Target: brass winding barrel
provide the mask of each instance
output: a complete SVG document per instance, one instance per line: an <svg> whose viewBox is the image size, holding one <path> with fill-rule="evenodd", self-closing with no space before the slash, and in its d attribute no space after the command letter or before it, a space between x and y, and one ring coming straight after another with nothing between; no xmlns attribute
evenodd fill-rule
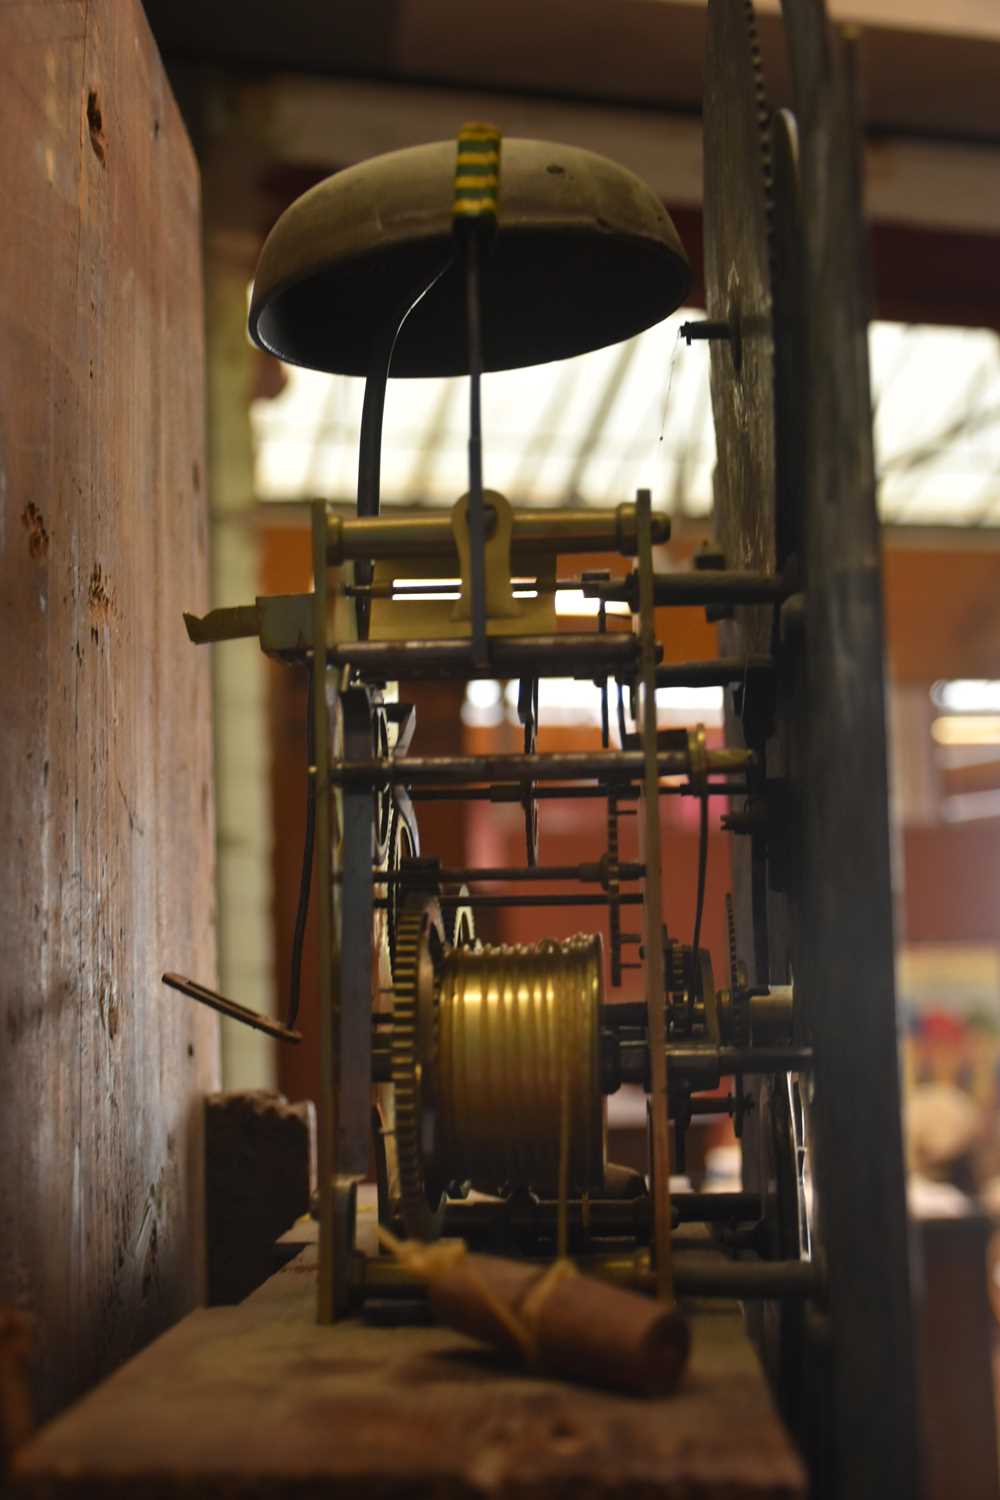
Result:
<svg viewBox="0 0 1000 1500"><path fill-rule="evenodd" d="M601 1191L604 1179L606 1119L599 1074L599 1010L603 991L601 937L594 935L530 945L455 949L446 954L439 978L435 1165L446 1180L466 1180L489 1192L511 1182L554 1192L558 1181L563 1089L569 1093L569 1186L574 1192Z"/></svg>

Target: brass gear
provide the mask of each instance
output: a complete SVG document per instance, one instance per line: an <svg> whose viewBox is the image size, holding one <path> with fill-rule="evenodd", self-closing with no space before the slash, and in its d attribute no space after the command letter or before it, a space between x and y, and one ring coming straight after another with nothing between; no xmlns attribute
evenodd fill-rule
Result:
<svg viewBox="0 0 1000 1500"><path fill-rule="evenodd" d="M395 1133L399 1175L401 1216L408 1236L428 1240L439 1236L443 1215L443 1196L429 1187L425 1166L424 1131L426 1113L431 1103L430 1076L435 1047L434 940L440 952L444 942L437 903L413 900L406 902L396 924L393 972L393 1022L390 1054L394 1099Z"/></svg>
<svg viewBox="0 0 1000 1500"><path fill-rule="evenodd" d="M751 1044L752 1035L749 986L746 967L738 957L733 896L727 892L726 907L730 978L730 1003L732 1022L732 1045L738 1048L748 1048Z"/></svg>
<svg viewBox="0 0 1000 1500"><path fill-rule="evenodd" d="M669 994L680 995L687 993L690 987L690 946L671 940L667 941L665 987Z"/></svg>
<svg viewBox="0 0 1000 1500"><path fill-rule="evenodd" d="M388 873L398 876L404 862L415 857L418 851L418 844L414 832L395 799L393 799L388 838L385 855L385 868ZM403 886L396 879L387 887L386 917L387 939L392 971L395 975L397 936L401 909L406 899Z"/></svg>
<svg viewBox="0 0 1000 1500"><path fill-rule="evenodd" d="M607 850L605 860L603 884L608 896L609 943L611 982L613 987L620 987L622 980L622 959L621 896L619 841L618 804L614 792L609 789L607 801Z"/></svg>
<svg viewBox="0 0 1000 1500"><path fill-rule="evenodd" d="M708 0L704 108L704 268L707 318L728 324L730 337L713 341L710 347L710 382L718 459L714 477L716 536L729 567L771 571L777 566L775 535L776 441L774 403L773 269L774 183L770 107L763 78L761 54L752 0ZM743 643L725 647L743 653L770 651L772 610L741 607L735 612Z"/></svg>

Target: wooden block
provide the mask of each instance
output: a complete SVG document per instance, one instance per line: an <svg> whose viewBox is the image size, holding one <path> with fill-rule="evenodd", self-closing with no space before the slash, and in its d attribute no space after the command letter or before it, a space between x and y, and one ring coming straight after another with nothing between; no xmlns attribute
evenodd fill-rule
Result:
<svg viewBox="0 0 1000 1500"><path fill-rule="evenodd" d="M239 1302L271 1275L288 1255L277 1250L274 1242L310 1209L316 1174L316 1138L315 1107L308 1101L291 1104L281 1094L261 1090L210 1095L205 1104L206 1167L206 1227L209 1301L214 1304Z"/></svg>

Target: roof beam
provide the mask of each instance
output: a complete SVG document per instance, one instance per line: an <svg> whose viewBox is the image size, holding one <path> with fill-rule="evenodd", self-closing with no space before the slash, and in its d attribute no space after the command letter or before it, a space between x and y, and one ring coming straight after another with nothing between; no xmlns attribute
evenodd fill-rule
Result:
<svg viewBox="0 0 1000 1500"><path fill-rule="evenodd" d="M637 173L668 205L700 205L702 194L702 142L700 118L666 111L354 79L329 79L282 75L242 84L243 111L258 120L261 156L275 165L333 170L403 146L450 136L464 119L486 118L496 121L507 135L557 141L601 152ZM876 136L866 143L866 185L869 217L873 220L985 233L1000 233L1000 145Z"/></svg>
<svg viewBox="0 0 1000 1500"><path fill-rule="evenodd" d="M242 6L235 26L231 0L144 0L160 49L169 62L212 62L221 67L400 79L429 84L697 112L704 92L705 0L506 0L498 6L468 4L468 0L366 0L365 5L331 5L328 0L283 0L280 8L259 1ZM1000 140L1000 7L990 0L828 0L833 16L859 30L865 121L879 131ZM777 104L789 101L788 68L778 0L757 0L758 28L769 89Z"/></svg>

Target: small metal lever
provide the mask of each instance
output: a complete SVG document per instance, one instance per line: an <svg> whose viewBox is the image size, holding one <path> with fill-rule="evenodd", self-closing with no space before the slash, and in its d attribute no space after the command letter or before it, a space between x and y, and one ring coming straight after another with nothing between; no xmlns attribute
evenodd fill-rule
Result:
<svg viewBox="0 0 1000 1500"><path fill-rule="evenodd" d="M282 1041L297 1044L302 1041L302 1033L286 1026L280 1022L242 1005L188 978L169 972L161 975L164 984L230 1018L238 1021Z"/></svg>

